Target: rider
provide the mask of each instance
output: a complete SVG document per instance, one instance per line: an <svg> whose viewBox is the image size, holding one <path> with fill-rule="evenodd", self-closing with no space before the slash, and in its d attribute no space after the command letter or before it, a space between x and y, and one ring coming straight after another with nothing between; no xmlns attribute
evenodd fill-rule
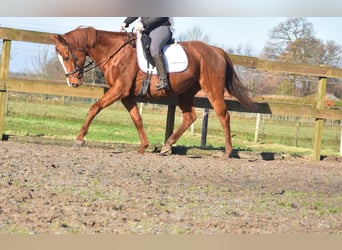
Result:
<svg viewBox="0 0 342 250"><path fill-rule="evenodd" d="M143 31L141 32L148 34L151 39L150 53L153 58L158 74L160 80L160 84L157 84L157 90L163 89L168 90L170 89L169 84L168 77L166 72L166 68L162 49L170 39L172 35L170 26L172 26L168 17L140 17L140 20L143 26ZM121 30L127 28L133 22L139 18L137 17L127 17L124 21L121 26Z"/></svg>

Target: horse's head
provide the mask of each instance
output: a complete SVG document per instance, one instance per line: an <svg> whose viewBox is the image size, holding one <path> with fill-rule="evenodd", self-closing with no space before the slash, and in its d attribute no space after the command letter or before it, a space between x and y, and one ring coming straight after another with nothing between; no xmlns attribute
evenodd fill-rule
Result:
<svg viewBox="0 0 342 250"><path fill-rule="evenodd" d="M66 79L68 86L74 87L78 87L83 83L84 79L83 77L85 61L86 61L87 53L83 48L78 48L68 43L64 37L60 35L51 35L50 37L55 44L55 48L60 62L62 65L65 72Z"/></svg>

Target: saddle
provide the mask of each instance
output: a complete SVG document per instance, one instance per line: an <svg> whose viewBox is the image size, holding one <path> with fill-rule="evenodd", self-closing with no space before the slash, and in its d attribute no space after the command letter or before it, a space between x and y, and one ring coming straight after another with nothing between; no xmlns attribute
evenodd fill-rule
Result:
<svg viewBox="0 0 342 250"><path fill-rule="evenodd" d="M185 71L188 66L188 59L183 47L172 39L172 42L167 44L163 49L164 58L166 66L166 71L169 73L180 72ZM143 35L140 40L139 35L136 43L136 47L138 63L139 67L144 73L155 74L158 72L154 66L153 60L149 53L149 49L150 41L148 35Z"/></svg>

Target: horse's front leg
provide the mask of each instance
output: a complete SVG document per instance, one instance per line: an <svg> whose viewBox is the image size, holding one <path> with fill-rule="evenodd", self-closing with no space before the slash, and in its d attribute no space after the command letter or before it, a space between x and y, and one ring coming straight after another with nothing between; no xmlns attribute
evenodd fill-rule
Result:
<svg viewBox="0 0 342 250"><path fill-rule="evenodd" d="M178 141L178 140L191 125L196 119L196 115L195 110L193 106L193 96L190 92L190 94L179 96L178 97L179 106L182 111L182 122L180 126L178 128L167 140L163 146L160 153L163 154L170 153L172 149L172 145Z"/></svg>
<svg viewBox="0 0 342 250"><path fill-rule="evenodd" d="M81 128L76 140L75 144L78 146L82 146L86 143L85 142L84 138L88 131L90 125L93 120L98 113L103 109L110 105L116 101L121 98L123 91L117 90L119 89L110 88L106 93L105 95L100 98L97 102L93 104L89 110L89 111L82 127Z"/></svg>
<svg viewBox="0 0 342 250"><path fill-rule="evenodd" d="M144 130L143 125L142 118L139 112L139 110L134 96L128 96L130 97L123 98L121 101L125 107L128 111L135 126L138 132L140 141L140 146L138 152L140 153L144 153L146 149L149 145L148 139Z"/></svg>

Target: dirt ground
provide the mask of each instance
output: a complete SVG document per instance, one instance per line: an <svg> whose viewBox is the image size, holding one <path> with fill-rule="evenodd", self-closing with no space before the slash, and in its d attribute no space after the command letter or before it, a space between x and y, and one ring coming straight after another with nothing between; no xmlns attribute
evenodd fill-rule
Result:
<svg viewBox="0 0 342 250"><path fill-rule="evenodd" d="M137 154L135 150L121 145L109 147L88 146L81 148L76 148L71 145L57 145L11 141L0 142L0 234L81 233L124 233L180 234L184 233L197 234L226 233L243 234L342 233L342 169L341 158L331 157L315 163L300 157L270 157L274 160L267 160L251 155L238 158L238 153L232 159L222 160L214 154L206 154L191 151L164 156L150 151L143 155Z"/></svg>

